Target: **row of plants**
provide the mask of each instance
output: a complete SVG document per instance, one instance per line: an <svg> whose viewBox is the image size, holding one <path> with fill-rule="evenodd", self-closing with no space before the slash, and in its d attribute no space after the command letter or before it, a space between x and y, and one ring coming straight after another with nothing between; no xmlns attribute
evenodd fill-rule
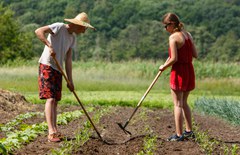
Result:
<svg viewBox="0 0 240 155"><path fill-rule="evenodd" d="M236 144L228 145L222 141L217 139L210 136L207 131L205 131L201 130L199 126L195 123L194 118L193 120L193 129L195 133L196 139L195 137L194 142L198 143L198 144L204 153L208 155L219 153L222 154L227 155L231 154L232 155L236 155L239 153L240 149L240 147ZM153 155L156 150L156 146L158 138L157 135L155 135L149 126L146 126L145 129L146 132L151 134L147 135L144 139L143 148L138 154L139 155ZM138 120L139 119L147 120L146 119L146 113L144 112L140 113ZM220 149L219 147L220 145Z"/></svg>
<svg viewBox="0 0 240 155"><path fill-rule="evenodd" d="M21 114L17 116L13 119L7 123L5 124L0 125L0 131L5 132L10 132L14 130L16 126L17 126L23 122L25 120L33 117L39 115L43 116L43 113L39 112L27 112L29 113Z"/></svg>
<svg viewBox="0 0 240 155"><path fill-rule="evenodd" d="M51 153L49 154L56 155L61 155L70 154L75 151L77 151L79 147L80 147L86 142L89 140L91 133L89 129L92 127L89 121L85 121L87 122L84 122L83 127L80 131L80 132L75 135L75 140L68 141L64 141L63 144L61 144L60 148L55 149L51 150Z"/></svg>
<svg viewBox="0 0 240 155"><path fill-rule="evenodd" d="M19 148L24 144L28 143L34 139L40 134L44 133L47 129L46 123L42 123L36 124L26 127L23 131L16 131L8 133L6 139L0 139L0 153L4 154L5 153L10 153ZM212 154L216 152L214 151L219 151L224 154L230 154L235 155L239 152L239 147L235 144L229 146L222 142L209 136L207 132L201 131L198 126L194 123L194 130L196 134L196 141L202 149L206 154ZM203 98L196 101L195 108L203 111L200 106L204 106L204 109L216 111L220 112L223 110L217 110L216 105L212 106L216 102L218 106L220 104L221 108L227 108L227 111L231 111L235 115L227 115L230 116L238 116L236 111L233 110L239 109L239 103L234 101L219 99L209 99ZM73 141L64 144L62 148L70 148L66 150L60 150L57 154L63 154L69 151L76 150L81 146L88 140L90 135L89 130L91 126L88 122L84 122L84 129L76 136L77 142ZM155 150L157 138L156 135L151 135L144 137L144 145L143 150L140 151L139 154L152 154ZM66 124L74 119L79 118L83 113L79 111L72 111L74 112L69 112L58 115L58 124L62 125ZM11 121L3 126L2 126L5 131L5 126L10 128L14 128L16 126L25 119L30 118L35 115L37 115L40 113L29 113L31 114L20 115L16 117ZM100 117L108 112L108 108L102 108L106 110L104 110L99 112L94 118L94 122L98 122ZM140 113L138 118L133 120L132 123L136 123L138 119L145 120L146 118L146 111L144 110ZM88 111L93 111L95 108L89 108ZM76 149L72 148L74 143L76 144ZM151 134L151 129L145 127L150 132ZM209 104L213 107L208 107ZM229 119L230 121L235 119ZM13 121L17 119L19 121ZM204 114L209 114L208 112ZM221 147L219 150L219 145Z"/></svg>
<svg viewBox="0 0 240 155"><path fill-rule="evenodd" d="M143 126L143 128L144 130L141 131L144 136L143 143L143 148L136 154L139 155L153 155L155 151L157 148L157 136L154 132L149 125L147 125ZM143 107L141 111L138 113L138 117L132 121L134 127L134 123L137 123L139 121L147 121L148 116L147 115L147 111L151 111L151 110L144 107ZM148 134L146 135L145 135L146 133Z"/></svg>
<svg viewBox="0 0 240 155"><path fill-rule="evenodd" d="M157 145L156 147L157 141L157 135L154 134L152 130L151 130L149 126L146 126L145 128L145 132L146 130L148 134L149 133L148 135L144 137L143 148L139 153L136 154L138 155L154 155L154 153L156 149Z"/></svg>
<svg viewBox="0 0 240 155"><path fill-rule="evenodd" d="M20 149L23 144L27 144L34 140L37 137L47 131L47 126L46 122L42 122L42 123L30 125L25 127L23 130L17 130L10 132L6 133L6 136L7 138L0 139L0 154L6 154L13 153L14 150ZM60 125L65 125L71 121L78 118L83 115L83 114L82 110L78 110L70 112L65 112L61 114L58 115L58 119L57 124ZM91 108L86 109L90 112L94 110L95 109L91 107Z"/></svg>
<svg viewBox="0 0 240 155"><path fill-rule="evenodd" d="M77 152L81 146L83 146L90 138L91 134L92 134L90 129L92 128L91 122L87 121L83 123L83 128L79 130L78 128L76 132L75 138L74 140L68 141L66 140L62 143L60 148L53 149L50 154L53 155L61 155L70 154L73 152ZM103 115L105 115L110 111L111 107L112 106L108 106L108 107L103 108L102 107L100 111L97 111L92 119L94 123L94 124L98 124L100 119ZM111 112L115 112L113 111L111 110Z"/></svg>
<svg viewBox="0 0 240 155"><path fill-rule="evenodd" d="M198 143L198 144L204 153L208 155L216 154L220 153L219 154L229 155L229 154L233 155L237 155L239 153L240 149L236 144L228 145L221 141L211 137L208 133L209 132L200 130L199 126L196 125L193 120L193 129L195 133L196 139L195 137L194 142ZM144 139L143 148L137 155L153 155L156 150L156 146L158 138L157 135L156 136L148 125L146 128L145 126L145 130L146 132L151 134L147 135ZM219 148L220 145L220 150Z"/></svg>
<svg viewBox="0 0 240 155"><path fill-rule="evenodd" d="M238 125L240 124L239 120L240 120L239 112L240 114L240 102L232 99L208 98L204 97L196 100L195 103L194 107L196 111L203 115L212 115L226 120L234 125ZM194 125L194 129L196 132L196 141L200 146L207 154L211 154L214 153L217 146L221 146L220 152L224 154L228 154L237 155L238 152L240 148L235 144L230 145L232 146L228 146L223 142L221 142L221 141L211 137L208 135L207 131L204 132L200 131L199 127L195 124Z"/></svg>
<svg viewBox="0 0 240 155"><path fill-rule="evenodd" d="M197 99L195 102L195 109L200 113L204 115L211 115L219 117L224 119L230 122L235 125L240 125L240 105L240 101L235 100L231 99L209 98L204 97Z"/></svg>
<svg viewBox="0 0 240 155"><path fill-rule="evenodd" d="M216 154L220 154L229 155L229 154L233 155L237 155L239 153L239 149L240 149L236 144L232 144L231 146L227 146L224 142L221 141L211 137L208 133L209 132L200 130L199 126L197 126L194 122L193 128L195 132L195 136L196 136L195 140L198 144L204 153L208 155ZM220 149L216 149L220 147Z"/></svg>

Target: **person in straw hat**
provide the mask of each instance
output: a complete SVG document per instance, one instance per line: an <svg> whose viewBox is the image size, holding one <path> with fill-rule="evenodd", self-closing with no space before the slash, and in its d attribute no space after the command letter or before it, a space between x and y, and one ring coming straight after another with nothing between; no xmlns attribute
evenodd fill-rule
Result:
<svg viewBox="0 0 240 155"><path fill-rule="evenodd" d="M53 23L53 24L41 27L35 30L36 35L45 45L43 52L39 60L39 75L38 79L39 91L39 99L46 99L45 108L45 114L48 127L48 142L60 142L62 137L60 133L57 128L57 103L61 100L62 82L62 77L61 73L58 69L52 58L55 57L58 61L61 67L63 67L63 61L65 61L65 68L67 77L70 83L67 86L71 92L74 90L74 86L72 78L72 49L74 45L76 39L74 33L77 34L84 33L88 28L92 29L96 29L91 25L90 26L90 21L86 13L82 12L72 19L63 19L68 22L68 24L60 23ZM45 34L48 34L48 37L46 38Z"/></svg>

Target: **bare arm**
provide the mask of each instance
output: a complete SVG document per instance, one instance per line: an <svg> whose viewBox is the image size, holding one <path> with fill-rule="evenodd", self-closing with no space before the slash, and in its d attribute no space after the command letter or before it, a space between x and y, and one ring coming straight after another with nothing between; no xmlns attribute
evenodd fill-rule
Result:
<svg viewBox="0 0 240 155"><path fill-rule="evenodd" d="M66 71L67 76L70 83L70 85L68 85L68 87L70 90L71 91L75 90L74 89L73 81L72 76L72 51L73 50L69 49L66 55L65 65Z"/></svg>
<svg viewBox="0 0 240 155"><path fill-rule="evenodd" d="M35 30L35 33L39 40L43 42L44 44L50 48L50 52L52 53L52 51L54 55L55 51L54 53L52 46L48 40L47 39L45 35L49 33L53 34L52 30L47 26L42 26L44 27L41 27Z"/></svg>
<svg viewBox="0 0 240 155"><path fill-rule="evenodd" d="M165 65L170 59L170 57L168 57L164 64Z"/></svg>
<svg viewBox="0 0 240 155"><path fill-rule="evenodd" d="M192 37L190 33L188 33L190 37L193 47L193 56L194 58L198 58L198 54L196 48Z"/></svg>
<svg viewBox="0 0 240 155"><path fill-rule="evenodd" d="M159 70L163 71L170 66L172 66L177 60L177 47L176 38L175 40L174 36L170 36L169 41L169 43L171 51L171 57L168 58L164 64L165 65L161 65L159 68Z"/></svg>

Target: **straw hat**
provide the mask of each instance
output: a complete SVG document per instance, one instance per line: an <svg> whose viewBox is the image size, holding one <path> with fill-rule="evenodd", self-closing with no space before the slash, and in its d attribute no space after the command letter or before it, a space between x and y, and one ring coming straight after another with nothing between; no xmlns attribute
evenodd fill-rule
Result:
<svg viewBox="0 0 240 155"><path fill-rule="evenodd" d="M91 25L90 24L90 20L88 19L88 15L84 12L83 12L79 14L74 18L72 19L63 19L66 21L74 24L83 26L88 27L95 30L95 28Z"/></svg>

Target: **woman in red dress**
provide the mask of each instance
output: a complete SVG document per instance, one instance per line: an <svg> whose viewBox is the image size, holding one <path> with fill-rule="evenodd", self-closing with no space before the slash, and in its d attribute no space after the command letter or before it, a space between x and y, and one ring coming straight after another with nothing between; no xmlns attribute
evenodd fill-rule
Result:
<svg viewBox="0 0 240 155"><path fill-rule="evenodd" d="M159 67L159 70L163 71L168 67L172 66L170 77L170 81L171 93L173 98L174 106L174 114L176 130L176 134L168 138L168 141L181 141L185 138L190 138L190 137L194 138L194 134L192 130L191 111L187 101L190 91L195 88L195 77L194 70L192 62L192 57L197 58L197 53L191 34L183 29L183 25L180 21L177 15L172 13L168 13L163 16L162 24L165 24L165 29L170 33L169 40L169 56L165 63ZM186 128L183 133L183 117L185 120Z"/></svg>

